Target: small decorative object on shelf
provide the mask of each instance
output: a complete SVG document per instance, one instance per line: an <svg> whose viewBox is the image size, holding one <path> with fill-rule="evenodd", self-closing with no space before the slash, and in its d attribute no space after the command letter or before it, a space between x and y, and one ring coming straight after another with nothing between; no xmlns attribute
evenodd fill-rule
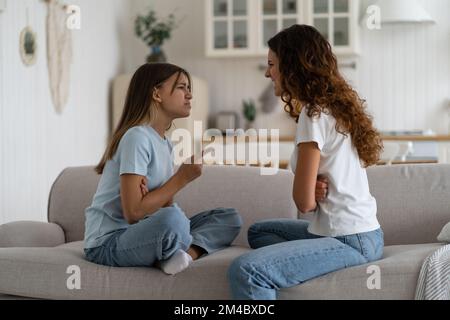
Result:
<svg viewBox="0 0 450 320"><path fill-rule="evenodd" d="M216 128L220 130L222 133L227 134L228 129L229 130L233 131L239 128L239 115L235 112L219 112L216 117Z"/></svg>
<svg viewBox="0 0 450 320"><path fill-rule="evenodd" d="M251 99L247 100L244 100L243 103L243 115L247 122L246 125L246 129L250 129L252 126L252 125L256 118L256 107L254 101Z"/></svg>
<svg viewBox="0 0 450 320"><path fill-rule="evenodd" d="M137 37L144 41L151 51L151 52L147 57L147 62L166 62L167 58L162 48L164 41L171 38L172 31L178 27L176 23L174 14L170 14L165 20L160 20L158 19L154 10L150 10L146 15L138 16L135 21L135 33Z"/></svg>

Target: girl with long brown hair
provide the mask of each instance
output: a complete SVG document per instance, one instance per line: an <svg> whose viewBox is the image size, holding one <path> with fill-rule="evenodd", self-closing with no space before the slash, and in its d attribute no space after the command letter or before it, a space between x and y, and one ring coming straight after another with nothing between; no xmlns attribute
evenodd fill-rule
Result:
<svg viewBox="0 0 450 320"><path fill-rule="evenodd" d="M268 66L266 76L273 81L275 94L285 102L285 109L298 124L294 151L291 161L291 166L295 174L292 197L301 213L315 212L311 222L304 220L273 220L256 223L249 229L248 238L251 247L255 250L236 259L228 270L233 298L239 299L255 299L260 300L277 299L277 290L295 286L314 278L344 268L367 263L381 258L383 253L383 232L377 219L376 201L370 192L365 168L377 163L382 147L380 136L366 111L364 103L339 73L337 61L328 42L314 27L303 25L294 25L278 34L269 40ZM328 194L316 196L315 189L318 176L326 177L328 185Z"/></svg>
<svg viewBox="0 0 450 320"><path fill-rule="evenodd" d="M219 208L198 214L188 219L183 211L173 200L174 195L192 181L200 177L202 172L202 164L182 164L175 174L173 165L172 142L164 135L174 119L189 117L192 97L190 76L187 71L175 65L164 63L142 65L134 75L130 84L122 116L109 144L100 162L96 168L97 173L102 175L91 206L86 210L85 255L90 262L117 267L149 267L157 264L166 274L175 274L187 268L190 262L204 255L229 246L238 234L242 223L239 214L233 209Z"/></svg>

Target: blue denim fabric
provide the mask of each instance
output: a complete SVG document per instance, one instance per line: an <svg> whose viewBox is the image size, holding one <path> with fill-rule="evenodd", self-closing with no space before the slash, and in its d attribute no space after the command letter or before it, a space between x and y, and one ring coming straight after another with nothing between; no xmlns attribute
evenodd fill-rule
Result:
<svg viewBox="0 0 450 320"><path fill-rule="evenodd" d="M317 236L308 232L309 221L291 220L270 220L257 223L250 228L248 232L249 244L254 250L235 259L229 269L228 275L233 299L243 300L276 300L278 290L295 286L317 277L345 268L365 264L382 258L384 245L383 233L381 229L370 232L333 238Z"/></svg>
<svg viewBox="0 0 450 320"><path fill-rule="evenodd" d="M186 251L192 245L196 245L202 248L208 253L212 253L230 245L239 233L243 221L235 209L220 208L200 213L190 219L186 217L183 211L176 207L169 207L161 209L156 213L125 229L115 231L98 247L85 249L86 260L103 265L117 267L150 267L157 261L167 260L179 249Z"/></svg>

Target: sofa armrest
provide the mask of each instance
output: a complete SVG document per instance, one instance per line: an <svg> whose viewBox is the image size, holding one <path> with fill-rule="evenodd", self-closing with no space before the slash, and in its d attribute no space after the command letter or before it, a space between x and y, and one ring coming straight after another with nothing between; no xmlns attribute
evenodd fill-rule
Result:
<svg viewBox="0 0 450 320"><path fill-rule="evenodd" d="M0 226L0 248L17 247L54 247L65 243L65 237L64 232L60 226L54 223L50 223L27 221L22 221L18 222L14 222L6 224Z"/></svg>

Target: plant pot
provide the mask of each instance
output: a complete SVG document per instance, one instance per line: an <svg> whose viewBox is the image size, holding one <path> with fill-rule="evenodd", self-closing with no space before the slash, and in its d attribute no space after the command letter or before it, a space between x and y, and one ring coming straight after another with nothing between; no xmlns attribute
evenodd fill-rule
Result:
<svg viewBox="0 0 450 320"><path fill-rule="evenodd" d="M245 125L245 129L246 131L251 129L255 129L254 121L246 121Z"/></svg>
<svg viewBox="0 0 450 320"><path fill-rule="evenodd" d="M160 46L154 46L150 49L152 50L150 54L147 57L147 63L151 63L166 62L167 60L167 58L164 52L161 48Z"/></svg>

